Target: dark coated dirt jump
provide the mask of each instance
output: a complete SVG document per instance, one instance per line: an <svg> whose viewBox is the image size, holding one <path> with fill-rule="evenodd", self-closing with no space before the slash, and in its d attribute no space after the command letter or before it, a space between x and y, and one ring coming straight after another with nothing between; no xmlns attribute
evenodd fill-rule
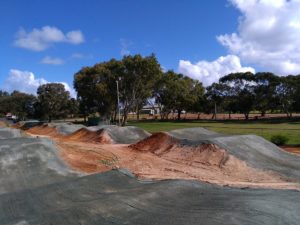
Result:
<svg viewBox="0 0 300 225"><path fill-rule="evenodd" d="M52 225L67 225L82 224L87 225L112 224L131 224L144 225L161 224L165 225L200 224L299 224L300 218L300 192L296 190L286 190L235 188L210 184L199 181L183 180L169 180L155 181L138 179L125 169L115 169L108 172L89 175L72 170L59 156L57 146L51 139L39 137L23 137L18 130L6 128L0 128L0 225L7 225ZM257 168L271 170L291 179L297 181L299 177L300 157L285 153L265 140L255 136L225 136L202 129L178 130L166 133L178 143L189 146L209 143L220 146L231 154ZM114 141L119 142L127 138L114 128L106 131ZM147 133L143 134L131 128L125 134L135 132L151 139ZM83 128L79 127L73 130L76 131ZM142 141L135 146L141 145Z"/></svg>

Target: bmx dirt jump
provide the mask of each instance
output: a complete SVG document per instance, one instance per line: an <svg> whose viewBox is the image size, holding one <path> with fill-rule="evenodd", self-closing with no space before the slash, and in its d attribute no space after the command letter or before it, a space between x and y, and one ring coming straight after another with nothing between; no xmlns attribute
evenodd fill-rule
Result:
<svg viewBox="0 0 300 225"><path fill-rule="evenodd" d="M49 224L135 224L139 225L160 224L299 224L300 216L300 155L288 153L262 138L254 135L230 136L217 133L201 128L183 129L152 134L135 127L100 126L88 127L64 123L56 124L28 124L24 123L11 128L1 126L0 134L0 224L6 225Z"/></svg>

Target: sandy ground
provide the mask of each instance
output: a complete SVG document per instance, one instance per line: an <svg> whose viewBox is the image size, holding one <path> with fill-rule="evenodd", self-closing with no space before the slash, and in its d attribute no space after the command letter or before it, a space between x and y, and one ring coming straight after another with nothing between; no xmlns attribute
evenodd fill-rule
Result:
<svg viewBox="0 0 300 225"><path fill-rule="evenodd" d="M300 154L300 147L285 146L281 146L282 149L288 152L296 154Z"/></svg>
<svg viewBox="0 0 300 225"><path fill-rule="evenodd" d="M300 189L300 184L287 182L281 177L272 172L267 172L248 167L246 163L230 155L223 163L225 150L217 149L216 146L204 146L194 149L198 154L190 155L188 148L173 147L172 153L160 155L155 154L151 152L136 150L127 145L117 144L95 144L75 142L65 142L57 140L62 158L74 169L89 173L105 172L114 168L126 168L134 173L138 178L147 179L178 179L199 180L210 183L240 187L251 187L256 188L260 187L269 188Z"/></svg>
<svg viewBox="0 0 300 225"><path fill-rule="evenodd" d="M108 135L104 132L88 132L85 130L80 130L70 135L62 135L58 133L54 127L42 126L38 126L30 129L26 132L32 135L45 136L50 136L58 145L61 157L74 169L86 173L96 173L108 171L115 168L125 168L129 170L139 178L144 179L154 179L158 180L167 179L177 179L198 180L206 182L225 186L263 188L286 189L296 189L300 190L300 184L287 181L286 179L271 171L264 171L248 166L244 161L240 160L233 155L229 155L227 151L211 144L205 144L197 146L183 146L178 143L171 137L165 133L158 133L135 144L130 145L126 144L114 144Z"/></svg>
<svg viewBox="0 0 300 225"><path fill-rule="evenodd" d="M7 124L5 122L1 121L0 122L0 127L7 127Z"/></svg>

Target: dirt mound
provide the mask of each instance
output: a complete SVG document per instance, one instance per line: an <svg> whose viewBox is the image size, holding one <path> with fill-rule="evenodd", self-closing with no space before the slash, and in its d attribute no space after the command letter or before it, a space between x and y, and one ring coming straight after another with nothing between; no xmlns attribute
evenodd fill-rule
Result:
<svg viewBox="0 0 300 225"><path fill-rule="evenodd" d="M213 131L200 127L196 127L194 128L189 128L179 129L173 130L168 132L168 134L176 138L180 139L195 140L199 140L204 139L210 137L224 136L223 134L217 133Z"/></svg>
<svg viewBox="0 0 300 225"><path fill-rule="evenodd" d="M161 133L156 133L145 139L135 144L128 146L137 151L150 152L156 155L165 159L183 164L187 164L191 166L196 166L197 164L212 165L220 167L225 164L228 159L228 154L226 150L222 149L217 146L213 144L202 144L194 146L190 146L181 144L179 140L171 136L167 133L159 132Z"/></svg>
<svg viewBox="0 0 300 225"><path fill-rule="evenodd" d="M48 125L49 124L44 124L42 125L34 126L28 129L27 130L28 133L36 135L44 135L52 137L61 137L62 135L57 131L56 127Z"/></svg>
<svg viewBox="0 0 300 225"><path fill-rule="evenodd" d="M111 144L114 142L104 129L101 129L97 131L91 131L85 128L81 128L73 133L64 137L65 140L77 141L82 142L92 143Z"/></svg>
<svg viewBox="0 0 300 225"><path fill-rule="evenodd" d="M300 147L288 146L281 146L282 149L290 153L299 154L300 156Z"/></svg>
<svg viewBox="0 0 300 225"><path fill-rule="evenodd" d="M21 137L22 137L22 132L21 134L20 130L15 129L11 129L7 127L0 127L0 139L16 138Z"/></svg>
<svg viewBox="0 0 300 225"><path fill-rule="evenodd" d="M109 125L111 126L107 126L103 127L108 134L113 139L114 143L123 144L130 144L135 143L144 139L150 136L151 134L140 128L134 126L130 126L124 127L115 126Z"/></svg>
<svg viewBox="0 0 300 225"><path fill-rule="evenodd" d="M0 127L7 127L7 125L4 121L0 121Z"/></svg>
<svg viewBox="0 0 300 225"><path fill-rule="evenodd" d="M158 132L150 136L145 139L140 141L135 144L130 145L131 148L136 150L141 151L151 152L156 154L160 154L169 150L173 148L174 146L179 144L179 141L166 133L162 132Z"/></svg>
<svg viewBox="0 0 300 225"><path fill-rule="evenodd" d="M61 123L51 123L48 125L54 126L57 130L60 133L64 135L68 135L73 133L82 128L86 128L86 126L79 124L74 124L70 122L69 123L63 122L59 122Z"/></svg>
<svg viewBox="0 0 300 225"><path fill-rule="evenodd" d="M28 121L21 121L14 124L9 127L25 130L27 130L33 127L42 125L45 123L37 120L30 120Z"/></svg>

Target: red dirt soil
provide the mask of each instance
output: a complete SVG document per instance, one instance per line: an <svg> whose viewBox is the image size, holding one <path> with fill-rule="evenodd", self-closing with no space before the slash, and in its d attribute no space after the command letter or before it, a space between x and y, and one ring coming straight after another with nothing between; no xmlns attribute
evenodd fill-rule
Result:
<svg viewBox="0 0 300 225"><path fill-rule="evenodd" d="M153 151L153 147L146 144L149 140L149 137L144 143L142 141L135 145L113 144L97 144L77 142L64 142L58 141L57 143L60 148L61 157L74 169L88 173L95 173L107 171L116 168L126 168L132 172L139 178L156 179L177 179L200 180L206 182L222 185L227 185L237 187L251 187L256 188L260 187L269 188L300 189L300 184L296 183L291 183L273 172L268 171L264 171L249 167L246 163L227 153L224 149L221 149L214 145L205 144L193 147L180 146L176 143L169 143L173 146L167 151L161 150ZM160 139L168 139L167 135L162 135L163 137L156 135ZM137 146L143 146L143 149L137 149ZM149 151L144 149L150 149Z"/></svg>
<svg viewBox="0 0 300 225"><path fill-rule="evenodd" d="M290 153L299 154L300 154L300 147L286 146L281 146L282 149Z"/></svg>
<svg viewBox="0 0 300 225"><path fill-rule="evenodd" d="M57 143L61 157L74 169L86 173L95 173L104 172L116 168L126 168L139 178L156 179L180 179L197 180L222 185L227 185L237 187L292 189L300 190L300 184L291 182L271 171L264 171L250 167L244 161L240 160L217 146L212 144L204 144L196 146L185 146L180 144L177 140L165 133L157 133L135 144L130 145L124 144L113 144L108 134L102 131L96 132L90 131L86 129L81 129L73 134L64 136L58 133L54 127L44 126L40 126L29 129L28 133L36 135L51 136Z"/></svg>
<svg viewBox="0 0 300 225"><path fill-rule="evenodd" d="M65 140L75 141L91 143L111 144L113 143L113 141L107 133L103 130L102 129L97 131L91 131L87 129L83 128L81 128L75 132L62 138Z"/></svg>
<svg viewBox="0 0 300 225"><path fill-rule="evenodd" d="M60 134L54 126L49 126L46 124L43 125L35 126L26 130L26 133L37 135L40 135L52 137L60 137L63 135L61 134Z"/></svg>
<svg viewBox="0 0 300 225"><path fill-rule="evenodd" d="M68 135L64 135L58 132L55 126L41 125L40 126L36 126L28 129L27 131L26 129L26 133L34 135L43 136L48 136L57 139L59 139L67 141L74 141L81 142L94 143L107 144L111 144L114 142L113 141L110 137L104 130L92 131L89 130L85 128L82 128Z"/></svg>

